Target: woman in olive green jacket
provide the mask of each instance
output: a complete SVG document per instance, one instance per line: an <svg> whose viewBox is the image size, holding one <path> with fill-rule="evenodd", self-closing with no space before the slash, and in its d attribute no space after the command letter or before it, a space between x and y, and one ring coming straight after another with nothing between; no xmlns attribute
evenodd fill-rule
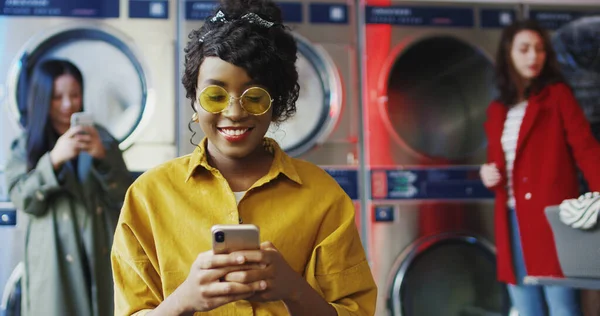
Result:
<svg viewBox="0 0 600 316"><path fill-rule="evenodd" d="M75 127L70 126L70 115L83 110L83 79L78 69L68 61L46 61L34 70L30 85L26 133L14 142L7 166L6 177L11 199L17 209L29 216L25 240L25 274L23 278L22 315L53 315L104 316L113 314L113 288L110 261L110 250L122 200L132 180L124 162L116 140L101 126Z"/></svg>

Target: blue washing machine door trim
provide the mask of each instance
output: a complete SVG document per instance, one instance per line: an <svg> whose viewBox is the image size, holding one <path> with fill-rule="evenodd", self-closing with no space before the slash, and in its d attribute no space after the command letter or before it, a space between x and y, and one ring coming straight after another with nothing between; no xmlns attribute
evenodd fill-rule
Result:
<svg viewBox="0 0 600 316"><path fill-rule="evenodd" d="M124 138L118 141L122 141L128 137L136 130L142 119L146 106L148 94L148 90L146 76L142 65L135 55L132 49L124 42L120 39L100 29L86 28L74 28L60 32L49 37L32 49L30 53L25 52L20 59L20 72L19 74L16 93L17 106L20 114L20 122L22 126L26 126L27 122L27 101L28 80L34 68L39 62L43 61L46 54L58 46L63 45L81 40L100 40L113 46L123 53L129 60L138 74L142 91L140 114Z"/></svg>
<svg viewBox="0 0 600 316"><path fill-rule="evenodd" d="M306 152L314 147L321 137L328 123L331 106L332 96L332 89L329 83L329 76L336 74L328 73L328 66L319 52L308 42L296 36L296 40L298 49L298 53L305 57L317 73L319 81L323 91L323 98L321 112L319 116L318 123L313 130L302 139L289 148L285 148L286 152L291 156L298 156ZM302 93L302 86L301 88L300 93Z"/></svg>

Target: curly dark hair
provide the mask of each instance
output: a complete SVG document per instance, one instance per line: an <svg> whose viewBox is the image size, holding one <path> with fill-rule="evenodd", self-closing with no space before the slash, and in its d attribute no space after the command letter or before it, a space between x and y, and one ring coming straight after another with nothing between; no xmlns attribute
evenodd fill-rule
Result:
<svg viewBox="0 0 600 316"><path fill-rule="evenodd" d="M530 85L525 92L525 97L539 93L542 89L551 84L565 81L560 69L556 56L547 31L540 26L535 20L519 20L504 29L501 38L496 60L496 83L500 94L498 101L508 106L510 106L518 102L518 88L515 82L516 72L513 65L511 57L511 51L514 38L520 31L529 30L535 32L541 36L546 54L546 59L539 76L532 80Z"/></svg>
<svg viewBox="0 0 600 316"><path fill-rule="evenodd" d="M273 122L283 122L295 113L300 87L298 83L298 74L295 63L297 59L297 48L295 38L282 23L282 14L280 8L273 2L269 0L222 0L214 12L222 11L229 23L207 21L201 28L193 31L188 36L190 40L184 50L185 54L185 71L183 75L182 82L186 90L186 97L191 100L192 109L196 98L196 93L199 68L205 57L218 57L223 60L246 70L250 78L259 84L267 88L273 99ZM248 13L255 13L265 20L276 23L269 28L254 24L239 18Z"/></svg>

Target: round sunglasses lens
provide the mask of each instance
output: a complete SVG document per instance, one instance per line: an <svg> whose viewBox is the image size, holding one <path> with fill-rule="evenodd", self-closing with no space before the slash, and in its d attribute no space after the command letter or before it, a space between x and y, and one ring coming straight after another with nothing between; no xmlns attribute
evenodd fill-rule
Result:
<svg viewBox="0 0 600 316"><path fill-rule="evenodd" d="M268 92L261 88L255 87L247 90L242 96L242 103L244 108L248 113L255 114L262 114L266 112L270 108L271 104L271 98Z"/></svg>
<svg viewBox="0 0 600 316"><path fill-rule="evenodd" d="M199 102L202 107L208 112L214 113L218 113L226 109L229 104L229 96L226 90L219 86L210 86L201 91L199 98Z"/></svg>

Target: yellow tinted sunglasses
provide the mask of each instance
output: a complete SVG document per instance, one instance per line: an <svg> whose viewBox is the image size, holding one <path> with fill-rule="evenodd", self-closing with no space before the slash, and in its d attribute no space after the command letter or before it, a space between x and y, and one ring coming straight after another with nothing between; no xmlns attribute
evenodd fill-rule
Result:
<svg viewBox="0 0 600 316"><path fill-rule="evenodd" d="M260 115L266 113L270 108L273 100L272 100L270 95L265 89L258 87L252 87L244 91L242 95L238 98L231 96L224 87L215 85L211 85L204 88L198 95L198 101L202 108L208 112L215 114L220 113L229 107L229 106L233 100L239 100L241 107L250 114L255 115Z"/></svg>

